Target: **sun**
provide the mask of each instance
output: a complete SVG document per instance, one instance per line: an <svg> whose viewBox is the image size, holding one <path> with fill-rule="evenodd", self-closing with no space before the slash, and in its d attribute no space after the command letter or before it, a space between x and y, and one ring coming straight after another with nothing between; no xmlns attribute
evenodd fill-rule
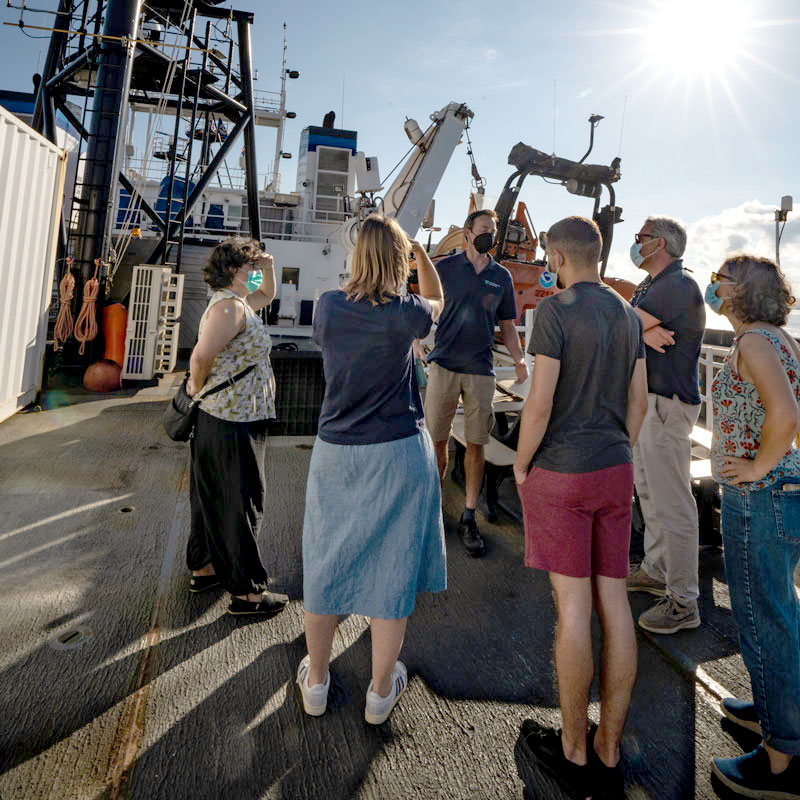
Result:
<svg viewBox="0 0 800 800"><path fill-rule="evenodd" d="M721 72L737 63L746 47L751 21L747 4L741 0L660 0L648 15L648 23L644 26L643 44L645 51L645 59L653 68L688 77Z"/></svg>

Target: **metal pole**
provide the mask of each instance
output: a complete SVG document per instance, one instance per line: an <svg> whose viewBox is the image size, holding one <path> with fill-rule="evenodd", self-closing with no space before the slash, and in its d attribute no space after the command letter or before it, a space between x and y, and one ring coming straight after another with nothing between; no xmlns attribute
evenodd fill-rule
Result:
<svg viewBox="0 0 800 800"><path fill-rule="evenodd" d="M279 192L281 179L279 166L281 162L285 113L285 104L286 94L285 90L286 80L286 51L287 47L286 38L286 25L284 22L283 55L281 77L280 108L280 113L279 126L276 135L276 146L273 166L272 185L272 191Z"/></svg>
<svg viewBox="0 0 800 800"><path fill-rule="evenodd" d="M253 86L251 57L250 24L246 21L238 20L240 72L243 99L246 110L243 115L249 120L244 129L245 166L246 174L246 186L248 202L248 211L250 230L252 237L261 241L260 211L258 193L255 139L255 118L253 100Z"/></svg>
<svg viewBox="0 0 800 800"><path fill-rule="evenodd" d="M775 242L776 264L780 267L780 254L779 250L780 244L780 235L779 228L781 220L782 212L779 210L775 210Z"/></svg>
<svg viewBox="0 0 800 800"><path fill-rule="evenodd" d="M183 103L186 85L186 77L190 55L188 50L181 71L181 85L177 103L173 141L169 154L168 191L167 193L166 214L167 231L171 230L172 214L172 204L174 196L174 185L176 169L178 140L182 118ZM191 46L197 10L192 9L187 38L189 46ZM170 244L167 240L160 262L165 265Z"/></svg>
<svg viewBox="0 0 800 800"><path fill-rule="evenodd" d="M210 37L211 23L207 20L206 27L206 43L203 51L201 69L197 81L191 116L189 142L187 150L182 202L182 207L185 208L188 201L189 187L192 172L191 165L193 145L200 91L207 65L207 53ZM183 252L183 242L185 234L185 227L188 215L183 213L180 223L180 230L178 240L178 248L175 271L180 272L181 261ZM194 25L194 13L193 11L192 29Z"/></svg>
<svg viewBox="0 0 800 800"><path fill-rule="evenodd" d="M44 96L45 84L55 73L62 59L67 39L67 34L55 32L51 36L43 72L42 78L37 89L31 126L38 132L42 131L44 107ZM57 30L68 30L72 12L72 0L61 0L54 25Z"/></svg>
<svg viewBox="0 0 800 800"><path fill-rule="evenodd" d="M83 187L86 193L82 198L78 235L81 246L75 255L85 281L89 277L95 257L107 260L112 224L111 212L118 181L121 147L124 143L124 137L119 137L121 124L126 118L135 45L130 42L107 39L100 51ZM138 25L142 0L108 0L103 30L106 35L134 39Z"/></svg>

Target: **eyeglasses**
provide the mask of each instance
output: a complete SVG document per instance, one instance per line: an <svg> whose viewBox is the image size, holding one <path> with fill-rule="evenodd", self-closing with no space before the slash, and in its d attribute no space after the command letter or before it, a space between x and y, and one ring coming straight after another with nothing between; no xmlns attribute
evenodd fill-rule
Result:
<svg viewBox="0 0 800 800"><path fill-rule="evenodd" d="M712 272L710 278L712 283L717 282L731 284L738 283L731 276L722 273Z"/></svg>
<svg viewBox="0 0 800 800"><path fill-rule="evenodd" d="M637 233L634 238L636 244L643 244L642 239L646 238L647 239L659 238L649 234L639 234Z"/></svg>

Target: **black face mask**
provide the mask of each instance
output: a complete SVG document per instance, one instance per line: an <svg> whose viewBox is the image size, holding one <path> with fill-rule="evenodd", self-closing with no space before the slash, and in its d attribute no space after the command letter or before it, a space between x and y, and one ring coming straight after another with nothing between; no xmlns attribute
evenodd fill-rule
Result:
<svg viewBox="0 0 800 800"><path fill-rule="evenodd" d="M474 236L473 245L476 251L481 254L487 253L494 245L494 234L487 232Z"/></svg>

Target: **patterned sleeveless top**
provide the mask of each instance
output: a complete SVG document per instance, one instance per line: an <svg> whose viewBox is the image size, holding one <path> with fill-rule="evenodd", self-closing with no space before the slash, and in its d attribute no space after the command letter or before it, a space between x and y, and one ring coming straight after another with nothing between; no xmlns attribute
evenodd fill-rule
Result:
<svg viewBox="0 0 800 800"><path fill-rule="evenodd" d="M198 335L202 332L209 310L217 303L231 297L244 305L246 319L244 329L232 339L216 357L204 387L209 389L234 376L252 364L257 364L256 368L230 387L225 388L202 400L203 390L197 394L201 399L200 408L205 412L220 419L237 422L251 422L275 417L275 381L269 358L271 339L266 327L257 314L244 299L227 289L215 291L200 320Z"/></svg>
<svg viewBox="0 0 800 800"><path fill-rule="evenodd" d="M760 445L761 431L766 413L755 385L743 380L733 368L732 361L742 335L757 333L767 338L776 348L797 400L800 404L800 367L791 349L772 332L762 329L753 329L736 338L722 366L712 384L712 395L714 410L714 426L711 452L712 474L717 483L727 483L720 473L726 457L753 458ZM742 490L756 491L788 478L800 478L800 451L794 443L775 468L761 480L741 485Z"/></svg>

